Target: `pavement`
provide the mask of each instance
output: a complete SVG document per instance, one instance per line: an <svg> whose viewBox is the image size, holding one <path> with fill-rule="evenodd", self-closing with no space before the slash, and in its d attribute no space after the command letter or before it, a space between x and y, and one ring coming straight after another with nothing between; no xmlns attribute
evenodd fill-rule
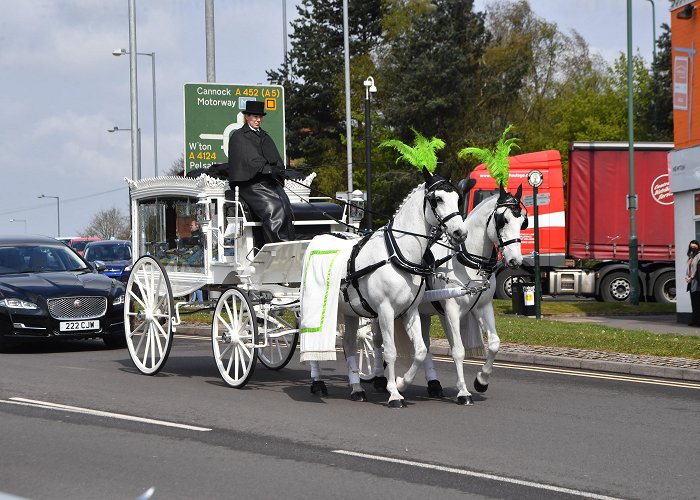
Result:
<svg viewBox="0 0 700 500"><path fill-rule="evenodd" d="M592 350L502 343L496 358L496 364L503 362L595 371L697 382L700 382L700 359L623 354ZM544 316L543 319L566 322L592 323L630 330L638 330L661 334L674 334L696 336L700 337L700 328L678 323L675 315L641 315L637 316ZM178 334L210 336L210 326L188 326L177 327ZM450 346L445 339L432 339L430 349L433 354L450 356Z"/></svg>

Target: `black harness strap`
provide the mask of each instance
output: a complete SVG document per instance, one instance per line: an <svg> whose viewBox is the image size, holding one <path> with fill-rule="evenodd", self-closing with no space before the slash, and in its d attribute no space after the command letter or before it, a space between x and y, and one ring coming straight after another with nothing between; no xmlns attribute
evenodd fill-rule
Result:
<svg viewBox="0 0 700 500"><path fill-rule="evenodd" d="M411 274L422 276L424 277L434 273L434 267L431 265L424 265L421 263L414 263L409 261L404 257L399 248L393 235L393 219L388 222L387 228L384 231L384 240L391 263L398 268ZM432 239L429 239L428 249L432 243Z"/></svg>
<svg viewBox="0 0 700 500"><path fill-rule="evenodd" d="M371 233L363 237L357 244L353 246L347 266L347 276L340 282L344 284L342 289L343 297L345 301L358 316L365 316L353 307L349 297L348 290L350 283L357 293L362 306L372 319L378 317L378 315L369 304L363 296L360 291L358 279L385 265L389 261L381 261L366 267L358 271L355 268L355 260L360 251L373 234Z"/></svg>

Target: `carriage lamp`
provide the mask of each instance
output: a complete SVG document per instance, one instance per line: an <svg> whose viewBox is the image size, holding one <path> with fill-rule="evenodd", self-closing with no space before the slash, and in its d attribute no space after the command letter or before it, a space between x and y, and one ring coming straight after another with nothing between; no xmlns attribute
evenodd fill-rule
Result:
<svg viewBox="0 0 700 500"><path fill-rule="evenodd" d="M365 211L364 212L365 200L364 193L359 190L354 190L350 195L349 215L350 221L352 225L359 225L362 220L363 220Z"/></svg>
<svg viewBox="0 0 700 500"><path fill-rule="evenodd" d="M209 223L212 219L213 207L213 203L211 203L205 198L203 194L199 194L199 200L197 203L196 214L197 222L201 225L205 223Z"/></svg>

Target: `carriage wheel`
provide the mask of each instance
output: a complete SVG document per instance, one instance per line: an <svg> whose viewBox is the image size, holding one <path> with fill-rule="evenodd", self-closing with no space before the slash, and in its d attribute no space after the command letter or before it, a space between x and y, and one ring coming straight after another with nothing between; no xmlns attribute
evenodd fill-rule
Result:
<svg viewBox="0 0 700 500"><path fill-rule="evenodd" d="M270 312L267 316L267 329L268 347L258 348L258 357L261 363L269 369L278 370L286 366L290 361L296 349L298 341L298 325L291 325L282 317Z"/></svg>
<svg viewBox="0 0 700 500"><path fill-rule="evenodd" d="M237 288L230 288L223 293L218 300L215 308L212 326L212 342L215 361L223 380L231 387L243 387L251 377L255 367L257 354L254 345L254 338L257 334L257 325L255 312L246 293Z"/></svg>
<svg viewBox="0 0 700 500"><path fill-rule="evenodd" d="M375 377L374 373L375 355L373 340L373 335L371 329L371 321L366 325L361 325L357 333L358 361L359 376L362 382L372 382Z"/></svg>
<svg viewBox="0 0 700 500"><path fill-rule="evenodd" d="M133 363L142 374L153 375L160 371L167 359L173 342L172 315L174 308L172 290L165 270L161 264L151 256L143 256L134 264L127 284L124 308L124 320L126 343Z"/></svg>

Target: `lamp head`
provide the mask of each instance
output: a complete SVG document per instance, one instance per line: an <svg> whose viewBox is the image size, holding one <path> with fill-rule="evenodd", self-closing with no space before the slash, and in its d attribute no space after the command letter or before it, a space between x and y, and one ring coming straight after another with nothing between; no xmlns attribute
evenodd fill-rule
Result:
<svg viewBox="0 0 700 500"><path fill-rule="evenodd" d="M365 87L368 87L369 92L376 93L377 89L374 83L374 80L372 76L369 76L363 83Z"/></svg>
<svg viewBox="0 0 700 500"><path fill-rule="evenodd" d="M106 130L111 133L115 132L119 130L117 126L113 126L113 128L111 129Z"/></svg>
<svg viewBox="0 0 700 500"><path fill-rule="evenodd" d="M125 48L119 48L121 49L116 49L111 53L115 56L118 56L125 55L128 53Z"/></svg>
<svg viewBox="0 0 700 500"><path fill-rule="evenodd" d="M43 194L41 194L36 197L38 198L43 198L46 196Z"/></svg>

